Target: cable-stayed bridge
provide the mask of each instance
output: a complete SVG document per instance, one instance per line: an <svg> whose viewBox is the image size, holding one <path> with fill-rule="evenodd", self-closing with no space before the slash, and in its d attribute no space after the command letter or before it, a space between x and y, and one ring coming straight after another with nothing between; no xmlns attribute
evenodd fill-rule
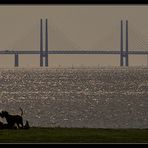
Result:
<svg viewBox="0 0 148 148"><path fill-rule="evenodd" d="M51 50L47 52L49 53L47 54L121 54L121 52L119 51L115 51L107 50L109 51L105 50L107 51L102 50L98 51L96 50L90 50L92 51L86 50ZM36 50L37 51L33 50L29 51L31 50L22 50L10 51L6 50L4 51L0 51L0 54L40 54L40 51ZM145 55L148 54L148 51L128 51L128 55L129 54ZM124 55L126 52L123 52ZM44 54L46 54L45 52Z"/></svg>
<svg viewBox="0 0 148 148"><path fill-rule="evenodd" d="M97 50L79 49L75 50L71 49L63 50L60 49L54 50L48 48L48 21L46 18L45 23L45 28L43 26L43 21L41 18L40 23L40 49L38 50L32 50L28 49L24 50L4 50L0 51L0 54L13 54L14 56L14 66L17 67L19 66L19 55L24 54L39 54L40 56L40 65L41 67L45 65L46 66L48 66L48 56L51 54L100 54L100 55L102 54L107 55L105 54L115 55L119 55L120 57L120 66L129 66L129 55L148 55L148 51L146 50L141 50L141 47L145 45L145 43L144 42L140 42L140 39L134 39L134 42L138 43L138 48L140 49L133 50L129 50L129 36L128 25L128 21L126 20L125 22L121 20L120 29L120 50L103 50L105 49L99 50L101 49ZM147 43L146 46L147 47L148 47ZM45 31L43 30L45 29Z"/></svg>

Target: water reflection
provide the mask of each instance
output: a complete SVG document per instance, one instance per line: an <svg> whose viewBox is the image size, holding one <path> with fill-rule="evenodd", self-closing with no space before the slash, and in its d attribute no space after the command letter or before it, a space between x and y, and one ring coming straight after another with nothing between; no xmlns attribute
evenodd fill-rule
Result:
<svg viewBox="0 0 148 148"><path fill-rule="evenodd" d="M148 95L148 68L123 68L103 68L101 69L0 69L0 109L7 110L13 113L19 113L19 107L22 107L24 111L24 119L29 119L31 126L38 126L49 127L53 126L70 127L86 127L109 128L148 128L148 100L147 102Z"/></svg>

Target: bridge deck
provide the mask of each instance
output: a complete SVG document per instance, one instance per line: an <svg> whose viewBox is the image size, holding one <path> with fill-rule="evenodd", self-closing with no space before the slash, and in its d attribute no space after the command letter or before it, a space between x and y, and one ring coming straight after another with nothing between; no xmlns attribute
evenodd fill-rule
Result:
<svg viewBox="0 0 148 148"><path fill-rule="evenodd" d="M92 50L94 51L88 50L50 50L49 49L48 54L121 54L121 52L119 51L100 51ZM14 51L10 51L4 50L6 51L0 51L0 54L40 54L40 51L34 50L30 51L32 50L29 51L29 50L22 51L24 50L21 51L21 50L16 51L18 50ZM148 51L128 51L128 54L136 54L141 55L148 54ZM42 52L45 53L45 51Z"/></svg>

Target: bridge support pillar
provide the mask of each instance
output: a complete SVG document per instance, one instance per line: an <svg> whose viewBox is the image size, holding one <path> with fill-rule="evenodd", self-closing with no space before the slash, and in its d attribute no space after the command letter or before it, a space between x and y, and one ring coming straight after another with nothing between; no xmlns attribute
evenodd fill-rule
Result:
<svg viewBox="0 0 148 148"><path fill-rule="evenodd" d="M124 34L123 29L123 22L121 19L121 39L120 46L121 44L120 50L121 54L120 52L120 66L129 66L128 50L128 22L126 19L126 29L125 34L126 32L125 39L125 51L124 48L124 42L123 37L124 39L123 32Z"/></svg>
<svg viewBox="0 0 148 148"><path fill-rule="evenodd" d="M19 56L17 52L15 55L15 67L18 67L19 65Z"/></svg>
<svg viewBox="0 0 148 148"><path fill-rule="evenodd" d="M45 66L48 66L48 22L46 18L45 27L45 50L44 52L43 40L44 42L43 37L43 22L41 18L40 23L40 66L43 67L44 65L44 58L45 60Z"/></svg>

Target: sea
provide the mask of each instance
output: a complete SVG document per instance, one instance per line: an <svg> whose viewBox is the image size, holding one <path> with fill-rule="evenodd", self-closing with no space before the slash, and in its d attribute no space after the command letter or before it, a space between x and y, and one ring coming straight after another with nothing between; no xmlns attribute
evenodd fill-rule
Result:
<svg viewBox="0 0 148 148"><path fill-rule="evenodd" d="M20 107L23 109L23 117L24 125L27 119L31 127L71 127L94 128L148 128L148 67L97 67L95 68L0 68L0 111L5 110L12 114L21 114ZM4 118L0 118L0 121L6 122Z"/></svg>

